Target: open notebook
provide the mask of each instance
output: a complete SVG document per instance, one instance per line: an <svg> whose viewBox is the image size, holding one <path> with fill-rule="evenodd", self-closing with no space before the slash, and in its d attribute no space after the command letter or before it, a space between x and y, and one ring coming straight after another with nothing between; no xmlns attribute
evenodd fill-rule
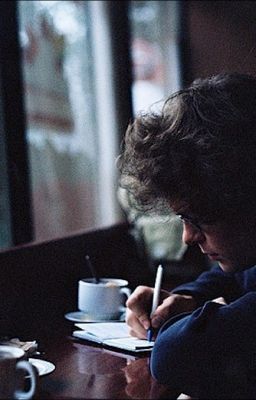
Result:
<svg viewBox="0 0 256 400"><path fill-rule="evenodd" d="M129 335L129 329L125 322L104 322L100 323L78 323L74 325L81 329L73 331L73 336L77 338L95 342L103 345L121 349L134 352L140 352L151 351L155 342L149 341L136 338Z"/></svg>

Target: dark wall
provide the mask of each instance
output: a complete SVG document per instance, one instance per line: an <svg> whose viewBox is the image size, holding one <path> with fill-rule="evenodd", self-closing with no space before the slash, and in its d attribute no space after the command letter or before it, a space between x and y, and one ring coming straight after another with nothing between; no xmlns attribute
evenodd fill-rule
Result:
<svg viewBox="0 0 256 400"><path fill-rule="evenodd" d="M189 52L189 65L186 65L188 80L192 80L199 77L203 77L221 72L238 72L249 73L256 75L256 1L186 1L184 6L187 24L187 48Z"/></svg>

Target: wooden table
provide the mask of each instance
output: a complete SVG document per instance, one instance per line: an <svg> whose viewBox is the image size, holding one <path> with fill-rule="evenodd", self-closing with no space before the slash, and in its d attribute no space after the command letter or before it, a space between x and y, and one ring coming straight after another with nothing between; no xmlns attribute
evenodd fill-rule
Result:
<svg viewBox="0 0 256 400"><path fill-rule="evenodd" d="M47 375L39 377L37 391L35 399L144 399L177 398L177 393L172 392L171 389L159 384L151 377L149 369L149 355L135 357L131 355L108 350L96 345L89 344L88 342L75 340L70 334L66 336L60 336L44 338L44 343L39 344L42 353L39 357L55 364L56 368L53 372Z"/></svg>
<svg viewBox="0 0 256 400"><path fill-rule="evenodd" d="M171 390L156 383L150 375L147 356L137 359L131 356L105 350L105 349L73 340L71 334L74 326L63 318L66 313L77 309L77 287L79 279L91 276L91 272L85 268L85 255L89 254L100 276L127 279L131 290L140 284L151 286L154 282L155 275L142 248L137 241L133 225L125 222L104 228L78 232L64 237L41 242L33 242L0 251L0 336L13 338L17 337L24 341L36 340L43 351L42 358L56 364L56 370L49 375L40 377L36 397L38 399L91 399L95 398L132 399L176 398L176 393L173 394ZM201 265L202 252L193 253L192 246L185 255L181 265ZM170 276L170 284L165 276L164 285L171 288L180 283Z"/></svg>

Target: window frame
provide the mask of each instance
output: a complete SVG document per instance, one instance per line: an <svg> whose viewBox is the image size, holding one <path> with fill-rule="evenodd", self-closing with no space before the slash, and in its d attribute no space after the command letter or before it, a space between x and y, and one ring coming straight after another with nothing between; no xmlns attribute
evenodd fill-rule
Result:
<svg viewBox="0 0 256 400"><path fill-rule="evenodd" d="M21 54L19 44L17 9L17 1L2 1L0 4L0 112L1 116L0 123L0 134L5 145L5 149L7 192L7 196L9 211L10 236L9 243L10 247L33 240L32 208L31 205L29 172L28 157L25 130L25 115L24 110L21 65Z"/></svg>

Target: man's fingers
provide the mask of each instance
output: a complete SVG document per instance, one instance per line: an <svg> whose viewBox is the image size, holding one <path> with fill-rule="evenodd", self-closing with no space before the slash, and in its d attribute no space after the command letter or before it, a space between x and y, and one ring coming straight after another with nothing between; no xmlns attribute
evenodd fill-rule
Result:
<svg viewBox="0 0 256 400"><path fill-rule="evenodd" d="M130 329L129 334L132 336L136 337L140 339L146 339L147 335L147 332L145 330L141 331L135 331L132 329Z"/></svg>
<svg viewBox="0 0 256 400"><path fill-rule="evenodd" d="M126 321L127 325L131 328L130 334L134 335L132 336L142 337L146 337L146 332L150 325L150 323L147 316L141 316L141 319L138 318L132 311L128 309L126 315Z"/></svg>
<svg viewBox="0 0 256 400"><path fill-rule="evenodd" d="M152 301L152 297L153 289L148 287L142 286L138 286L135 290L132 295L128 299L126 303L127 310L132 312L136 317L142 326L147 330L150 326L150 321L149 317L150 309ZM130 315L128 313L127 317L127 321L128 325L133 326L134 320L130 320Z"/></svg>
<svg viewBox="0 0 256 400"><path fill-rule="evenodd" d="M127 300L125 305L136 313L139 313L144 312L149 309L150 306L152 302L153 289L148 287L142 286L138 286Z"/></svg>
<svg viewBox="0 0 256 400"><path fill-rule="evenodd" d="M138 318L141 324L144 328L145 330L149 329L151 324L149 319L147 315L145 314L142 315L138 317Z"/></svg>
<svg viewBox="0 0 256 400"><path fill-rule="evenodd" d="M171 311L170 306L172 303L172 301L164 301L156 310L152 317L151 322L152 327L156 329L160 328L160 327L165 321L171 317ZM168 302L170 302L170 305L168 305Z"/></svg>
<svg viewBox="0 0 256 400"><path fill-rule="evenodd" d="M162 317L160 314L156 314L158 315L153 316L151 322L152 327L156 329L160 328L161 325L165 322L167 318L166 317Z"/></svg>
<svg viewBox="0 0 256 400"><path fill-rule="evenodd" d="M194 299L190 296L186 295L179 295L173 294L163 300L162 304L159 305L152 317L151 325L155 328L159 328L167 320L175 315L179 313L186 312L191 312L196 308L196 304Z"/></svg>

